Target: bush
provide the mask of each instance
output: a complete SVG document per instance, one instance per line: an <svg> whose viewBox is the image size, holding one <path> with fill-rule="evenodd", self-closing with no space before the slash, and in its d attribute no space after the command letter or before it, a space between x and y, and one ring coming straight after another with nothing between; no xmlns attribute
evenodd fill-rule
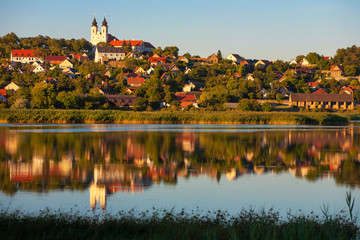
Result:
<svg viewBox="0 0 360 240"><path fill-rule="evenodd" d="M274 110L273 109L273 105L272 107L271 103L267 102L264 102L261 106L262 111L267 112Z"/></svg>
<svg viewBox="0 0 360 240"><path fill-rule="evenodd" d="M239 102L238 106L238 110L243 111L258 111L260 109L260 105L259 104L256 100L242 99Z"/></svg>

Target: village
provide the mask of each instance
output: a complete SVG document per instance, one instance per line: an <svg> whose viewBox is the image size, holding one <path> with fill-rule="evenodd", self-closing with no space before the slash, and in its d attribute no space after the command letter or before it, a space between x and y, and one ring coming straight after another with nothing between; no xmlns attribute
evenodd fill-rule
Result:
<svg viewBox="0 0 360 240"><path fill-rule="evenodd" d="M53 108L62 109L132 109L137 111L166 110L216 110L237 109L243 111L259 111L286 110L297 111L307 109L322 111L350 110L356 108L356 101L360 101L359 78L359 50L356 46L346 49L339 49L334 57L321 56L314 52L298 56L292 61L253 59L247 59L236 53L223 57L220 50L207 57L193 56L189 53L179 56L179 49L175 46L155 48L151 43L143 40L120 40L108 33L108 24L105 16L100 29L94 17L91 27L91 40L71 40L44 38L27 38L19 39L13 32L0 39L0 46L2 54L0 74L0 107L16 109L30 108L47 109Z"/></svg>

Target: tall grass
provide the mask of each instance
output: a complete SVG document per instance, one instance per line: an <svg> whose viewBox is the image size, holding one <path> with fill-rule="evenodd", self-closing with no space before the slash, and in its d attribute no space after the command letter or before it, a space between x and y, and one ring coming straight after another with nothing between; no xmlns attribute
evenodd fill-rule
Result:
<svg viewBox="0 0 360 240"><path fill-rule="evenodd" d="M354 221L340 214L327 219L321 220L317 215L301 216L295 216L291 215L284 219L271 209L267 211L242 210L238 215L232 217L226 212L218 211L205 213L197 211L189 213L183 211L176 213L171 210L156 210L152 213L146 212L135 213L134 211L120 212L116 215L110 215L90 217L86 217L75 214L65 214L58 212L52 213L46 210L35 216L23 214L19 211L11 214L3 210L0 214L0 239L7 239L192 239L313 239L356 239L359 235L359 229Z"/></svg>
<svg viewBox="0 0 360 240"><path fill-rule="evenodd" d="M24 110L0 109L0 121L5 122L30 123L165 123L226 123L255 124L310 124L319 125L341 123L348 123L349 117L333 113L305 113L283 112L245 112L231 111L223 112L207 111L185 112L178 111L176 112L140 112L112 110Z"/></svg>

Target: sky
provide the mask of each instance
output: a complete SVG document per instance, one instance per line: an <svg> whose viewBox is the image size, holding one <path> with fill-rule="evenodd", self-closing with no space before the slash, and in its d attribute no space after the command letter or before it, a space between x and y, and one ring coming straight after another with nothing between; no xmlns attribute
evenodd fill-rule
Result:
<svg viewBox="0 0 360 240"><path fill-rule="evenodd" d="M179 1L159 0L109 0L105 1L85 0L64 0L60 1L48 0L0 0L0 37L12 32L21 37L28 37L41 35L56 38L74 39L84 38L90 41L90 27L95 14L100 27L105 13L109 28L109 33L121 40L126 39L143 40L149 42L156 47L178 46L180 55L188 52L192 55L199 55L205 58L221 49L223 57L236 53L248 59L290 60L301 54L305 55L310 52L316 52L321 55L328 56L334 56L337 49L349 47L353 45L360 46L360 0L304 0L300 1L286 0L183 0Z"/></svg>

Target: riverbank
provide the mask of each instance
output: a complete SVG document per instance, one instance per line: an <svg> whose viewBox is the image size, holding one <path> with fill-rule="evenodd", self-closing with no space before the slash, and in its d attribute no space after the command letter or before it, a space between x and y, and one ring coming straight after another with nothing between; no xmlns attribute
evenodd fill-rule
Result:
<svg viewBox="0 0 360 240"><path fill-rule="evenodd" d="M140 112L130 111L108 110L22 110L0 109L0 122L5 123L145 123L168 124L201 124L203 123L214 124L303 124L322 125L335 124L346 124L351 120L360 120L360 114L354 113L334 113L312 112L263 112L217 111L204 111L184 112L180 111L172 112Z"/></svg>
<svg viewBox="0 0 360 240"><path fill-rule="evenodd" d="M52 213L45 211L36 216L24 215L19 212L9 214L5 212L0 212L0 239L7 239L193 239L300 239L357 239L359 235L359 227L347 217L342 215L328 216L321 221L321 217L313 215L305 216L288 216L285 221L273 210L265 211L244 210L234 217L230 217L228 213L219 211L203 214L196 212L190 213L155 210L149 217L149 212L138 213L134 211L126 212L120 212L115 216L106 216L85 217L74 214Z"/></svg>

